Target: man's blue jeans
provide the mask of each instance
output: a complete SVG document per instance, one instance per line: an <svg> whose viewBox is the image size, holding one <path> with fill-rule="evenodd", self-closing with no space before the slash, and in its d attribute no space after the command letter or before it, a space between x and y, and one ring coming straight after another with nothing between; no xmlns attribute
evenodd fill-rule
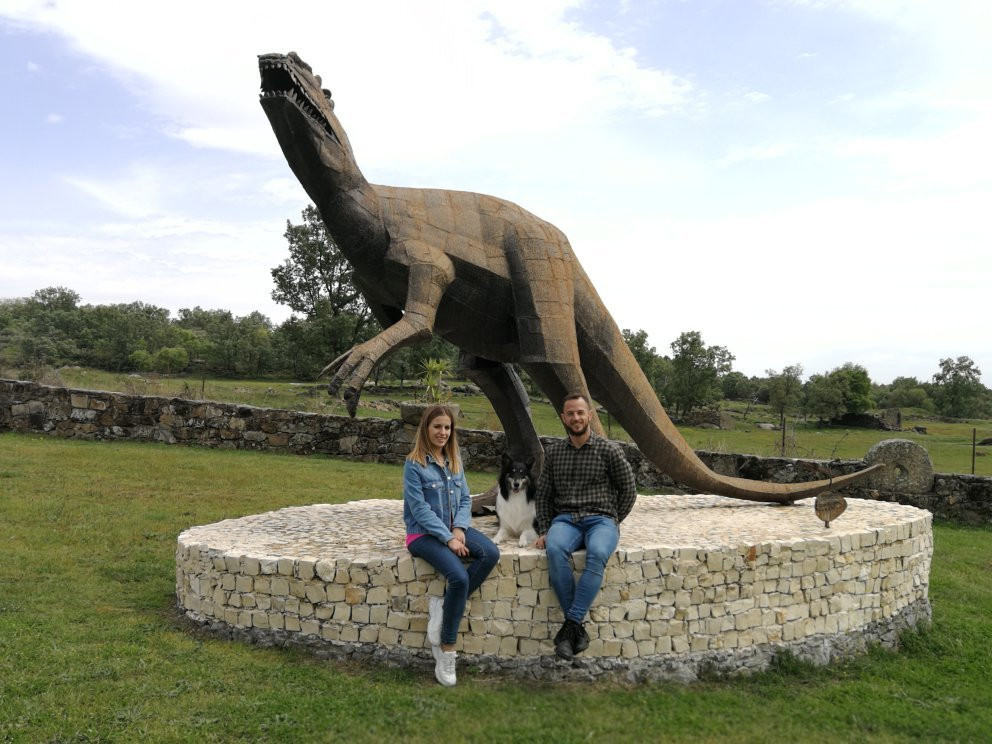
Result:
<svg viewBox="0 0 992 744"><path fill-rule="evenodd" d="M561 514L554 518L546 536L546 547L550 582L566 617L578 623L582 623L602 584L605 565L617 547L619 539L618 525L611 517L599 515L587 516L575 521L570 514ZM574 580L571 559L572 553L584 546L586 550L585 566L577 584Z"/></svg>
<svg viewBox="0 0 992 744"><path fill-rule="evenodd" d="M474 528L469 527L464 529L469 556L467 565L446 545L432 535L424 535L411 543L408 548L412 555L422 558L432 565L447 581L444 599L441 644L454 644L457 639L458 628L462 618L468 597L483 583L499 559L499 549L490 539Z"/></svg>

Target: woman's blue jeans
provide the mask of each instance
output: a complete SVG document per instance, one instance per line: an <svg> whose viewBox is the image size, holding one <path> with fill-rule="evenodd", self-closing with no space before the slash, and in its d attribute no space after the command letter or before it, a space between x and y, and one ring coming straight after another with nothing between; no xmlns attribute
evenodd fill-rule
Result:
<svg viewBox="0 0 992 744"><path fill-rule="evenodd" d="M478 589L497 563L500 555L498 547L487 537L474 528L465 528L466 545L470 551L467 559L460 558L445 544L431 535L425 535L413 541L408 548L411 554L424 559L446 578L447 583L445 592L441 636L441 643L446 645L455 643L468 596Z"/></svg>
<svg viewBox="0 0 992 744"><path fill-rule="evenodd" d="M581 624L603 582L605 565L617 547L619 540L618 524L611 517L600 515L585 516L576 521L570 514L561 514L554 518L546 536L546 550L548 562L550 583L567 618ZM571 554L585 545L586 551L585 565L577 584L574 579Z"/></svg>

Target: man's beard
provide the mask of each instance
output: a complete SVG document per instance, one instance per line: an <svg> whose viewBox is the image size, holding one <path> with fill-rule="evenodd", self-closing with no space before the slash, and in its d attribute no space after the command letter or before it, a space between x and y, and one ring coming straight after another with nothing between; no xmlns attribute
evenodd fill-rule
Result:
<svg viewBox="0 0 992 744"><path fill-rule="evenodd" d="M570 437L581 437L585 435L589 429L589 425L587 422L580 431L576 431L570 426L565 427L567 432Z"/></svg>

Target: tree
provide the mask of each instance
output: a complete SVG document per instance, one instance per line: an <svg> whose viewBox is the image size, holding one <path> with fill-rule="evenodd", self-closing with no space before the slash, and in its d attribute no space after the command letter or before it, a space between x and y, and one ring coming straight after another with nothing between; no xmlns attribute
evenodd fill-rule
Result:
<svg viewBox="0 0 992 744"><path fill-rule="evenodd" d="M930 411L934 410L934 403L926 389L915 377L897 377L887 386L881 386L878 397L879 405L886 408L916 408Z"/></svg>
<svg viewBox="0 0 992 744"><path fill-rule="evenodd" d="M221 375L238 376L255 376L274 370L277 363L273 345L271 324L267 317L256 311L246 316L235 318L228 310L205 310L199 307L180 309L176 324L187 331L186 340L196 339L196 358L203 360L207 368Z"/></svg>
<svg viewBox="0 0 992 744"><path fill-rule="evenodd" d="M947 358L940 360L940 371L933 376L935 402L938 410L942 415L955 418L980 417L989 412L989 392L980 381L981 372L969 356L960 356L955 359Z"/></svg>
<svg viewBox="0 0 992 744"><path fill-rule="evenodd" d="M46 310L71 311L76 310L81 296L73 290L59 286L36 290L31 296L30 301L45 308Z"/></svg>
<svg viewBox="0 0 992 744"><path fill-rule="evenodd" d="M185 370L189 365L189 355L185 348L179 347L167 347L159 350L151 360L152 368L160 372L167 374L173 374Z"/></svg>
<svg viewBox="0 0 992 744"><path fill-rule="evenodd" d="M324 311L333 316L348 312L357 318L368 319L369 311L363 296L353 282L353 269L331 238L315 207L309 204L302 212L303 223L296 225L287 220L287 228L284 235L289 245L289 257L279 266L270 270L276 285L271 295L276 302L289 306L293 311L309 318Z"/></svg>
<svg viewBox="0 0 992 744"><path fill-rule="evenodd" d="M627 345L648 381L657 392L659 391L658 376L661 369L661 359L656 352L655 347L649 345L646 331L642 329L634 332L628 329L623 329L622 334Z"/></svg>
<svg viewBox="0 0 992 744"><path fill-rule="evenodd" d="M809 379L804 387L803 411L808 415L815 415L822 421L830 421L843 415L846 410L843 391L840 379L827 374L814 374Z"/></svg>
<svg viewBox="0 0 992 744"><path fill-rule="evenodd" d="M864 413L875 405L871 396L872 382L865 368L860 365L848 362L826 374L811 376L805 387L805 396L803 408L806 413L815 415L822 421L834 420L846 414Z"/></svg>
<svg viewBox="0 0 992 744"><path fill-rule="evenodd" d="M14 302L8 337L14 352L11 356L16 365L57 365L79 363L83 326L78 305L79 295L74 291L61 287L49 287L34 292L30 298Z"/></svg>
<svg viewBox="0 0 992 744"><path fill-rule="evenodd" d="M370 337L378 328L361 293L353 282L353 270L328 233L315 206L309 205L302 212L303 223L294 225L289 220L284 234L289 246L289 258L270 271L276 286L271 295L276 302L289 306L295 314L279 328L279 343L294 374L299 377L312 378L328 363L356 344Z"/></svg>
<svg viewBox="0 0 992 744"><path fill-rule="evenodd" d="M767 370L769 403L770 407L779 414L780 428L782 432L781 450L783 458L785 456L786 426L786 412L796 408L800 400L802 389L801 378L804 370L800 364L786 366L780 374L771 369Z"/></svg>
<svg viewBox="0 0 992 744"><path fill-rule="evenodd" d="M872 382L866 369L862 365L848 362L831 372L830 376L836 378L841 388L845 412L852 414L864 413L874 406L871 394Z"/></svg>
<svg viewBox="0 0 992 744"><path fill-rule="evenodd" d="M753 401L757 392L758 384L756 378L750 378L738 371L730 371L721 379L721 388L723 396L726 400L745 401Z"/></svg>
<svg viewBox="0 0 992 744"><path fill-rule="evenodd" d="M294 376L300 379L314 379L327 364L354 345L370 337L376 326L369 324L364 325L364 331L355 337L356 326L354 316L346 313L336 315L319 312L310 318L291 317L275 330L273 340L274 348L278 349L278 355Z"/></svg>
<svg viewBox="0 0 992 744"><path fill-rule="evenodd" d="M140 302L124 304L85 306L81 309L82 330L79 339L81 364L117 371L134 369L130 356L137 350L144 350L153 356L160 349L174 346L174 329L171 322L169 310Z"/></svg>
<svg viewBox="0 0 992 744"><path fill-rule="evenodd" d="M694 408L707 405L721 399L722 393L720 381L724 375L730 372L734 357L725 347L717 346L706 347L698 331L683 332L672 344L671 372L664 389L666 402L673 407L677 416L684 416Z"/></svg>

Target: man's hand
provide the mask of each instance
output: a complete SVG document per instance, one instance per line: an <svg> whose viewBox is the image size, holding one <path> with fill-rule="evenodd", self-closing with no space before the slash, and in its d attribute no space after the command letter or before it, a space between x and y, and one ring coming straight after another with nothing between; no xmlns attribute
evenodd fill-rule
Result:
<svg viewBox="0 0 992 744"><path fill-rule="evenodd" d="M542 535L534 542L533 547L539 549L545 549L546 545L546 535Z"/></svg>

